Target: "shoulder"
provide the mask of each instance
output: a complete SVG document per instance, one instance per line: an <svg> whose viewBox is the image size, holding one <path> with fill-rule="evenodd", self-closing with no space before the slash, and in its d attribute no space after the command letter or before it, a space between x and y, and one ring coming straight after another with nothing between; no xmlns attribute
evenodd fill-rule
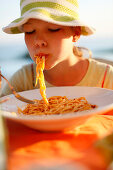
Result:
<svg viewBox="0 0 113 170"><path fill-rule="evenodd" d="M17 92L28 90L33 89L33 84L32 69L32 65L34 70L35 64L28 64L23 66L13 74L9 81L10 83L14 88ZM3 95L7 95L11 93L12 93L10 89L7 84L2 88L2 97Z"/></svg>
<svg viewBox="0 0 113 170"><path fill-rule="evenodd" d="M108 65L112 70L113 66L112 67L111 62L107 60L99 59L88 59L89 61L89 65L93 68L94 67L101 70L107 69L106 68Z"/></svg>
<svg viewBox="0 0 113 170"><path fill-rule="evenodd" d="M22 68L18 70L15 74L15 76L19 75L17 76L22 77L23 81L25 84L29 84L33 82L34 80L35 74L36 64L34 63L30 63L32 64L29 64L22 66Z"/></svg>
<svg viewBox="0 0 113 170"><path fill-rule="evenodd" d="M12 77L15 76L13 77L18 76L27 76L31 75L35 68L36 67L34 63L30 63L32 64L23 65L20 69L16 71Z"/></svg>
<svg viewBox="0 0 113 170"><path fill-rule="evenodd" d="M102 81L104 85L102 86L105 88L113 89L113 64L112 66L113 62L112 61L101 59L96 59L89 62L93 63L95 66L95 74L96 72L98 77L99 75L102 76Z"/></svg>
<svg viewBox="0 0 113 170"><path fill-rule="evenodd" d="M89 59L89 67L90 69L88 70L93 71L96 73L97 71L98 75L100 74L101 75L105 74L106 71L108 76L109 74L113 75L113 64L112 66L113 62L112 61L101 59Z"/></svg>
<svg viewBox="0 0 113 170"><path fill-rule="evenodd" d="M36 64L35 63L32 63L22 66L20 70L18 71L30 71L36 67Z"/></svg>
<svg viewBox="0 0 113 170"><path fill-rule="evenodd" d="M113 61L112 61L105 59L96 58L95 60L101 63L103 63L107 64L111 66L113 66Z"/></svg>
<svg viewBox="0 0 113 170"><path fill-rule="evenodd" d="M107 68L107 71L112 73L113 71L113 62L109 60L99 59L89 59L89 62L92 67L94 66L96 68L102 71L106 70Z"/></svg>

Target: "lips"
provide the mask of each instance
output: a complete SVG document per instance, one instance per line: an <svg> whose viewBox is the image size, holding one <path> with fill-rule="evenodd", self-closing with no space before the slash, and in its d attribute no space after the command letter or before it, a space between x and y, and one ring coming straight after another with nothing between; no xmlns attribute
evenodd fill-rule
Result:
<svg viewBox="0 0 113 170"><path fill-rule="evenodd" d="M48 57L48 54L43 53L39 53L34 55L37 56L41 58L44 56L45 58Z"/></svg>

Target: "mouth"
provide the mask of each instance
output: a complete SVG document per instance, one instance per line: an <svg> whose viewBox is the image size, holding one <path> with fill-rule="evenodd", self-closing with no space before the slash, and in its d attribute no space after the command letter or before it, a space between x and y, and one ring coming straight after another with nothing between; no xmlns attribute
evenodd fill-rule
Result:
<svg viewBox="0 0 113 170"><path fill-rule="evenodd" d="M46 58L50 55L43 53L39 53L34 55L37 57L41 57L39 58L45 57Z"/></svg>

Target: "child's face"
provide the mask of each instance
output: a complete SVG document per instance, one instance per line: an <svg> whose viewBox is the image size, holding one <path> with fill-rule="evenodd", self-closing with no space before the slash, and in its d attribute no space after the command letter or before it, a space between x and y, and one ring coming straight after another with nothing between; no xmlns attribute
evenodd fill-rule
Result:
<svg viewBox="0 0 113 170"><path fill-rule="evenodd" d="M65 60L68 60L71 55L73 55L73 40L74 30L70 27L63 26L57 25L50 23L45 22L41 20L34 19L30 19L27 23L23 25L23 30L25 33L25 41L30 54L31 58L35 61L34 55L38 55L40 56L44 55L45 57L45 69L50 69L52 68L61 62Z"/></svg>

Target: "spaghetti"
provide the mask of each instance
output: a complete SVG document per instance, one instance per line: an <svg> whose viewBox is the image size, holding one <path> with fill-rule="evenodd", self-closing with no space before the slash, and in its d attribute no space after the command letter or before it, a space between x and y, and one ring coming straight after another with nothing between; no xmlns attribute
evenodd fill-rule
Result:
<svg viewBox="0 0 113 170"><path fill-rule="evenodd" d="M65 96L53 96L49 98L48 99L49 104L46 104L43 99L41 100L34 100L36 101L35 104L27 104L27 105L24 110L21 110L19 107L18 112L21 113L22 113L26 115L47 115L58 114L62 114L72 112L76 112L81 111L88 110L92 109L96 107L96 105L93 105L89 104L85 97L82 97L73 99L69 99Z"/></svg>
<svg viewBox="0 0 113 170"><path fill-rule="evenodd" d="M89 104L85 97L76 98L72 99L69 99L65 96L55 96L49 97L47 100L45 89L46 91L46 89L43 72L45 65L45 57L35 56L36 58L36 65L37 63L36 72L36 84L34 85L37 85L39 79L40 89L40 93L43 99L41 100L35 100L35 104L27 104L25 108L25 109L21 110L23 109L18 108L18 113L22 113L26 115L47 115L58 114L62 114L72 112L74 112L88 110L92 109L96 107L96 105L93 105Z"/></svg>
<svg viewBox="0 0 113 170"><path fill-rule="evenodd" d="M40 93L45 103L47 104L48 102L46 95L46 91L45 93L46 89L44 78L43 72L45 65L45 57L43 56L41 57L35 56L36 60L36 65L37 63L36 70L36 80L35 87L37 84L39 79L40 89Z"/></svg>

